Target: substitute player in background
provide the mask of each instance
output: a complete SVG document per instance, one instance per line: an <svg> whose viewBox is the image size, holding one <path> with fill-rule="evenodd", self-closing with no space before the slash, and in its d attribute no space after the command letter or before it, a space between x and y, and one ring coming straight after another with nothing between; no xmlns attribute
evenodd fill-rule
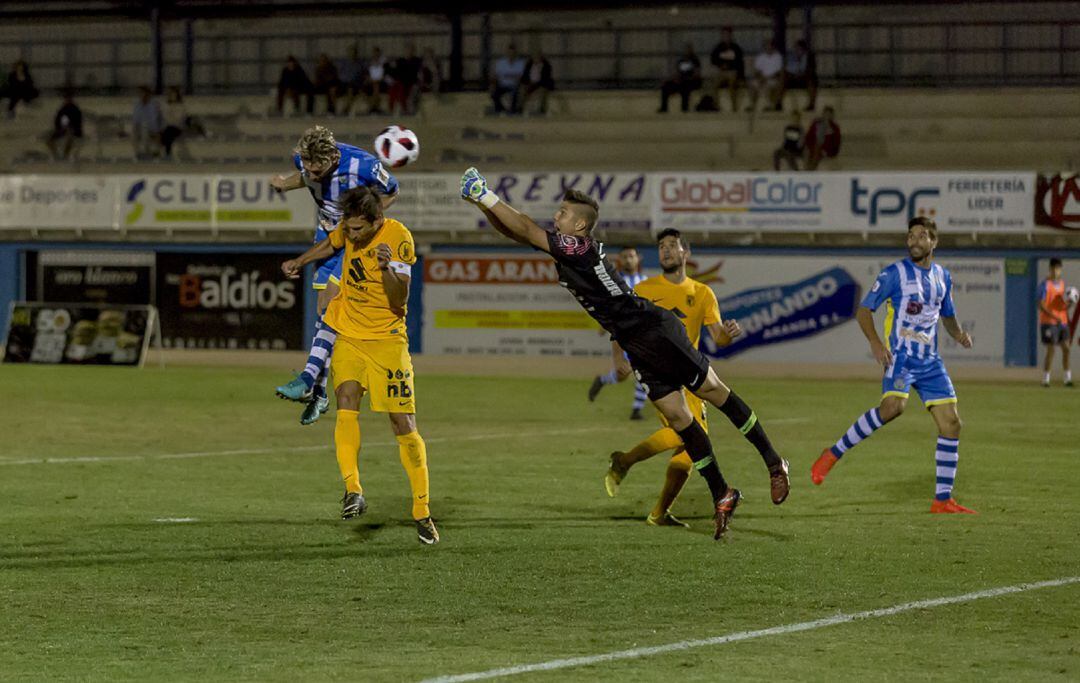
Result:
<svg viewBox="0 0 1080 683"><path fill-rule="evenodd" d="M616 259L617 270L626 283L632 288L645 279L641 266L641 259L635 247L625 247L618 255ZM603 387L607 385L619 383L630 377L629 364L623 363L625 373L620 373L619 364L615 364L607 374L596 376L588 392L588 398L590 402L594 401ZM645 392L640 383L635 378L634 385L634 395L630 420L643 420L642 410L647 398Z"/></svg>
<svg viewBox="0 0 1080 683"><path fill-rule="evenodd" d="M270 183L279 193L306 187L310 192L318 208L318 223L313 241L318 245L337 226L342 216L341 197L352 188L370 187L380 194L383 209L389 207L397 197L398 183L383 167L376 157L356 147L337 142L329 129L317 125L305 131L294 150L293 162L297 170L289 176L275 175ZM321 318L329 302L338 294L341 275L341 250L316 264L312 287L318 291L317 307L320 318L316 322L316 332L304 370L293 380L276 388L279 397L306 403L299 422L304 425L314 423L328 409L329 401L326 392L327 366L335 341L332 333L321 325Z"/></svg>
<svg viewBox="0 0 1080 683"><path fill-rule="evenodd" d="M717 377L706 357L691 344L684 327L672 313L634 294L605 257L604 245L591 237L598 219L597 201L576 190L567 191L554 217L555 231L550 233L497 197L474 167L462 176L462 197L478 205L492 226L506 237L549 254L555 261L560 282L579 302L587 313L611 334L617 345L616 354L625 349L636 375L650 398L680 437L697 470L707 482L713 500L715 539L721 539L742 496L738 489L729 486L718 467L708 435L691 414L681 389L685 388L718 407L763 455L780 461L755 413Z"/></svg>
<svg viewBox="0 0 1080 683"><path fill-rule="evenodd" d="M726 346L742 332L735 320L723 321L714 292L706 285L686 276L686 266L691 251L678 230L668 228L658 234L658 255L663 274L643 281L635 287L635 293L672 312L681 320L694 347L698 347L702 327L706 327L718 345ZM633 465L666 450L677 449L669 462L663 486L656 504L645 521L652 526L689 526L671 514L670 509L689 476L693 464L677 434L661 415L662 428L627 452L611 453L609 469L605 477L605 487L609 496L615 496L621 483ZM771 498L775 505L782 503L789 493L788 463L782 460L770 469ZM707 433L708 425L704 403L696 396L684 393L690 412Z"/></svg>
<svg viewBox="0 0 1080 683"><path fill-rule="evenodd" d="M332 361L337 407L335 434L336 455L346 490L343 500L342 519L356 517L367 509L359 478L358 459L361 443L358 410L361 397L368 392L371 411L387 413L399 447L399 455L413 493L412 514L421 543L436 544L440 538L429 511L429 482L426 447L416 428L414 374L408 347L405 318L412 268L416 259L413 239L407 228L398 221L384 217L379 195L368 188L355 188L338 198L343 217L335 230L299 258L282 263L282 271L290 278L298 277L304 264L321 261L340 251L344 254L341 291L330 303L324 316L324 328L335 334L337 348Z"/></svg>
<svg viewBox="0 0 1080 683"><path fill-rule="evenodd" d="M880 405L862 415L833 446L824 450L812 467L812 482L820 485L830 470L847 451L902 414L913 386L936 423L939 433L936 450L936 489L931 513L975 513L953 500L952 493L957 467L961 422L958 415L956 393L938 351L937 330L939 318L950 336L965 348L972 348L972 339L956 320L952 292L952 278L948 270L932 261L937 241L937 227L933 220L920 216L909 220L907 240L909 257L888 266L880 274L856 313L856 318L876 360L884 366L883 395ZM887 345L878 337L872 314L882 303L886 304L885 332Z"/></svg>
<svg viewBox="0 0 1080 683"><path fill-rule="evenodd" d="M1055 347L1060 347L1062 354L1062 362L1064 373L1064 384L1069 387L1073 386L1070 365L1070 334L1068 324L1068 303L1065 299L1066 284L1062 278L1063 263L1060 258L1051 258L1049 275L1039 286L1036 301L1039 313L1040 336L1045 348L1044 374L1041 386L1049 387L1051 370Z"/></svg>

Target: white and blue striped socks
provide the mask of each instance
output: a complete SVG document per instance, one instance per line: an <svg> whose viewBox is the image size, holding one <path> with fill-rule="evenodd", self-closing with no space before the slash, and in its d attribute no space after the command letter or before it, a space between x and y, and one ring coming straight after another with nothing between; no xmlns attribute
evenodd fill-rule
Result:
<svg viewBox="0 0 1080 683"><path fill-rule="evenodd" d="M937 440L937 445L935 457L936 463L936 500L945 501L951 499L958 462L958 451L959 439L950 438L939 436Z"/></svg>
<svg viewBox="0 0 1080 683"><path fill-rule="evenodd" d="M641 410L644 406L647 399L646 393L640 382L635 381L634 396L632 407L633 410Z"/></svg>
<svg viewBox="0 0 1080 683"><path fill-rule="evenodd" d="M884 425L878 407L868 411L858 418L842 437L831 447L831 451L835 457L840 458L847 451L852 448Z"/></svg>
<svg viewBox="0 0 1080 683"><path fill-rule="evenodd" d="M316 334L312 342L311 350L304 369L300 377L309 388L314 386L319 379L326 376L326 368L336 340L337 334L333 329L323 323L321 319L316 323ZM320 384L325 395L325 379Z"/></svg>
<svg viewBox="0 0 1080 683"><path fill-rule="evenodd" d="M618 383L618 376L616 370L612 369L610 372L600 376L600 380L602 385L609 385Z"/></svg>

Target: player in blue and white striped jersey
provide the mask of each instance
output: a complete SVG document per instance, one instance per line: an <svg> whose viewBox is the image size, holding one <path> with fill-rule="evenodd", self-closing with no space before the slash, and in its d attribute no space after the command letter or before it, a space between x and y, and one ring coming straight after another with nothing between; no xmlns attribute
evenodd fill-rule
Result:
<svg viewBox="0 0 1080 683"><path fill-rule="evenodd" d="M637 284L646 279L641 264L640 256L635 247L626 247L620 251L616 259L616 266L619 273L626 283L633 289ZM626 379L630 375L620 375L614 366L607 374L595 376L588 393L589 401L594 401L602 388L607 385L619 383ZM634 395L630 420L643 420L642 409L647 399L646 392L640 383L635 378L634 385Z"/></svg>
<svg viewBox="0 0 1080 683"><path fill-rule="evenodd" d="M906 405L911 387L915 388L939 429L936 453L936 488L931 513L974 513L951 498L957 469L960 423L955 390L938 352L937 329L939 320L951 337L964 348L972 347L972 339L956 320L952 294L952 278L948 270L933 261L933 251L937 244L937 226L929 217L915 217L909 221L907 243L910 257L887 266L880 274L856 313L856 318L877 361L885 367L881 405L862 415L833 446L824 450L811 469L812 482L820 485L830 470L847 451L902 413ZM887 344L877 335L872 314L883 302L886 306L885 333Z"/></svg>
<svg viewBox="0 0 1080 683"><path fill-rule="evenodd" d="M343 214L338 199L349 190L362 186L370 187L381 195L384 210L396 199L399 189L397 180L384 168L377 157L357 147L337 142L329 129L318 125L306 130L294 150L293 161L296 171L289 176L277 175L271 179L272 186L281 193L307 187L318 208L318 217L313 243L322 242L341 220ZM317 301L319 317L308 360L302 373L287 384L277 387L276 392L280 397L305 403L300 424L313 424L329 407L326 386L329 360L337 334L321 322L328 303L339 293L344 249L324 260L316 263L312 287L319 292Z"/></svg>

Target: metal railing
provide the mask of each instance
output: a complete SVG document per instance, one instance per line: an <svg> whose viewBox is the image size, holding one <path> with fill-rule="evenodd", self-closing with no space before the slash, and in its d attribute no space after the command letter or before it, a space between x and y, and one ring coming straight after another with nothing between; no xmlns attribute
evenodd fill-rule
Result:
<svg viewBox="0 0 1080 683"><path fill-rule="evenodd" d="M854 23L816 24L812 30L820 82L826 86L1043 86L1080 84L1080 20L1052 21L858 24ZM720 27L659 26L647 28L545 28L493 34L486 39L479 30L465 31L463 60L467 87L481 88L484 56L482 46L516 41L524 52L540 46L551 61L559 88L652 88L672 71L674 60L686 42L692 42L707 70L708 54L720 33ZM185 74L191 74L192 91L198 93L263 94L275 85L285 56L292 51L310 72L316 56L325 52L335 59L343 57L348 45L380 45L391 59L407 41L435 49L445 72L450 43L449 33L435 31L400 33L271 33L255 35L201 36L195 30L188 45L185 35L168 35L161 40L166 85L185 86ZM152 81L150 31L145 36L0 42L0 56L26 55L38 85L46 91L68 85L87 91L119 93ZM769 24L735 26L735 36L746 51L748 63L771 31Z"/></svg>

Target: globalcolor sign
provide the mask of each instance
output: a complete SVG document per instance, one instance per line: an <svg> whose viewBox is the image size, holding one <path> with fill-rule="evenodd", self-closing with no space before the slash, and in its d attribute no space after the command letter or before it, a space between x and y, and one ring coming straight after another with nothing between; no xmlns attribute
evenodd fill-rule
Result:
<svg viewBox="0 0 1080 683"><path fill-rule="evenodd" d="M934 218L942 230L956 229L971 232L1030 232L1034 226L1033 216L1036 181L1034 173L862 173L748 174L721 173L717 174L658 174L653 177L653 231L671 227L689 231L877 232L902 230L909 219L917 215Z"/></svg>

